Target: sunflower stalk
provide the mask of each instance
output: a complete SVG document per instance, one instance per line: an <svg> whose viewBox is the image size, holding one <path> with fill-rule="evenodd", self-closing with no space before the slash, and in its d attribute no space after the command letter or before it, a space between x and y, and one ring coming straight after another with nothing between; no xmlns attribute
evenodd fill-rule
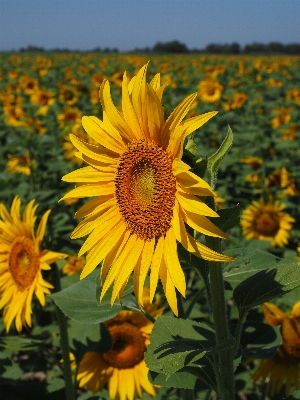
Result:
<svg viewBox="0 0 300 400"><path fill-rule="evenodd" d="M70 353L68 334L67 325L67 319L65 315L57 305L55 304L60 334L61 347L63 360L63 372L65 383L66 400L75 400L75 396L71 370L70 359L69 353ZM52 267L53 274L54 292L58 292L61 290L60 277L59 270L55 262Z"/></svg>
<svg viewBox="0 0 300 400"><path fill-rule="evenodd" d="M227 315L227 308L225 294L222 264L219 262L211 261L209 262L210 272L211 306L216 334L216 341L217 345L221 345L222 343L230 338ZM234 397L234 371L233 360L234 354L232 348L227 348L219 351L218 355L219 357L219 367L221 378L221 382L218 382L218 394L222 400L232 400ZM206 236L206 244L213 250L217 252L221 252L221 239ZM214 211L215 209L214 198L208 198L209 205Z"/></svg>

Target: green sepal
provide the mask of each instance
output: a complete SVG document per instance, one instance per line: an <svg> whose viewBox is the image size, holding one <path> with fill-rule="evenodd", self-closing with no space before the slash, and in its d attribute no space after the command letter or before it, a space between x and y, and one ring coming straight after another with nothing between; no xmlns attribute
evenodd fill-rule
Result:
<svg viewBox="0 0 300 400"><path fill-rule="evenodd" d="M211 180L211 186L214 190L215 187L217 172L222 161L231 148L233 141L233 134L231 129L228 125L228 131L226 136L224 140L218 150L213 155L208 158L208 161L207 168L210 174Z"/></svg>

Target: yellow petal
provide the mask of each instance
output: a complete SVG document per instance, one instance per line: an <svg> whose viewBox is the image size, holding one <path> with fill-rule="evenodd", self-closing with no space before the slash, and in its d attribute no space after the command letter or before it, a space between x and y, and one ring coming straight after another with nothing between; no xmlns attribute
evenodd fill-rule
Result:
<svg viewBox="0 0 300 400"><path fill-rule="evenodd" d="M62 177L62 180L68 182L95 182L114 181L115 177L115 173L105 172L100 172L94 168L90 166L87 166L71 172Z"/></svg>
<svg viewBox="0 0 300 400"><path fill-rule="evenodd" d="M113 304L119 292L124 284L127 280L137 264L142 253L145 241L141 239L137 238L134 246L130 253L128 255L120 271L115 280L113 291L112 295L111 304Z"/></svg>
<svg viewBox="0 0 300 400"><path fill-rule="evenodd" d="M158 281L159 273L161 262L163 258L164 238L162 235L158 240L156 246L153 256L151 265L150 286L150 304L153 300L156 289Z"/></svg>
<svg viewBox="0 0 300 400"><path fill-rule="evenodd" d="M72 134L70 134L70 139L72 143L80 152L94 160L100 161L101 163L108 164L113 164L118 162L119 156L118 154L101 146L96 146L82 141Z"/></svg>
<svg viewBox="0 0 300 400"><path fill-rule="evenodd" d="M192 212L212 217L219 217L219 215L209 207L202 201L193 195L191 194L177 192L176 197L179 203L183 209Z"/></svg>
<svg viewBox="0 0 300 400"><path fill-rule="evenodd" d="M103 285L100 300L101 301L103 297L109 288L111 286L117 275L121 270L126 260L133 248L136 244L137 240L137 236L134 234L129 237L129 238L125 246L124 247L122 252L117 259L115 259L107 275Z"/></svg>
<svg viewBox="0 0 300 400"><path fill-rule="evenodd" d="M103 196L114 194L115 190L115 184L113 183L108 183L106 182L104 187L99 184L82 185L82 186L77 187L69 192L63 197L58 201L61 201L68 198L82 198L86 197Z"/></svg>
<svg viewBox="0 0 300 400"><path fill-rule="evenodd" d="M184 210L182 210L182 214L185 221L188 225L197 231L204 234L205 235L216 237L224 238L228 238L228 236L216 226L207 218L204 216Z"/></svg>
<svg viewBox="0 0 300 400"><path fill-rule="evenodd" d="M143 305L143 288L146 276L149 270L152 260L154 251L155 239L154 237L152 240L148 241L145 242L145 244L142 255L140 271L139 272L139 280L138 291L136 294L139 304Z"/></svg>
<svg viewBox="0 0 300 400"><path fill-rule="evenodd" d="M166 268L164 260L162 260L160 271L160 277L164 290L165 295L169 305L171 309L176 316L178 316L177 299L175 288L173 283L170 277L169 270Z"/></svg>
<svg viewBox="0 0 300 400"><path fill-rule="evenodd" d="M182 269L178 258L176 238L173 232L172 228L167 231L165 238L165 248L168 250L164 252L164 258L166 267L169 275L174 285L185 298L186 288L185 276Z"/></svg>
<svg viewBox="0 0 300 400"><path fill-rule="evenodd" d="M162 142L163 148L167 148L170 139L170 135L172 135L172 133L177 127L185 116L189 110L197 95L196 93L195 93L188 96L183 100L180 103L173 111L170 115L165 123L163 128L162 131Z"/></svg>
<svg viewBox="0 0 300 400"><path fill-rule="evenodd" d="M144 135L141 129L139 120L136 114L136 112L131 102L131 100L128 92L127 81L127 76L125 71L122 84L122 109L124 117L126 121L131 128L134 136L137 140L144 138Z"/></svg>
<svg viewBox="0 0 300 400"><path fill-rule="evenodd" d="M122 234L123 235L126 229L126 225L122 222L119 222L112 230L107 233L92 250L90 250L86 258L86 263L84 268L80 276L80 280L84 278L92 272L102 261L107 255L116 245L120 243L123 238Z"/></svg>
<svg viewBox="0 0 300 400"><path fill-rule="evenodd" d="M263 312L266 319L269 324L274 326L279 325L281 324L284 318L288 318L287 314L274 304L266 302L262 305Z"/></svg>
<svg viewBox="0 0 300 400"><path fill-rule="evenodd" d="M117 109L113 103L110 92L110 87L108 81L103 81L103 82L100 88L100 97L103 101L102 105L110 122L113 126L121 135L123 137L130 141L132 140L133 134L129 126L121 114Z"/></svg>
<svg viewBox="0 0 300 400"><path fill-rule="evenodd" d="M101 145L110 150L116 153L120 154L124 151L125 147L123 141L115 136L111 136L109 132L105 130L105 124L100 120L96 117L92 116L84 116L82 119L82 123L83 127L88 134L97 142Z"/></svg>

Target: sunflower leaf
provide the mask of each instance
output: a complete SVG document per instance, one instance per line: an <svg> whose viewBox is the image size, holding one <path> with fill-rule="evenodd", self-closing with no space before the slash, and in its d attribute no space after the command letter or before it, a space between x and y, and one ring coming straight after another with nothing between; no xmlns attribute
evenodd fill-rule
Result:
<svg viewBox="0 0 300 400"><path fill-rule="evenodd" d="M249 277L240 283L235 289L233 293L233 297L239 309L244 312L253 307L273 299L274 298L284 294L300 286L300 282L299 267L298 263L284 260L284 261L277 263L276 267L271 268L260 271Z"/></svg>
<svg viewBox="0 0 300 400"><path fill-rule="evenodd" d="M218 169L222 161L231 148L233 141L233 134L231 129L228 125L228 132L224 140L219 148L212 156L208 158L208 162L207 167L210 174L211 180L211 186L213 190L215 186Z"/></svg>
<svg viewBox="0 0 300 400"><path fill-rule="evenodd" d="M240 223L240 207L238 203L236 206L229 208L218 210L218 215L219 213L220 218L215 218L213 222L218 227L224 232L226 232Z"/></svg>
<svg viewBox="0 0 300 400"><path fill-rule="evenodd" d="M117 302L111 307L110 303L111 295L111 290L108 291L104 297L100 305L98 304L96 294L99 271L98 268L86 278L66 288L59 292L55 293L50 296L55 302L58 307L70 318L85 324L96 324L107 320L114 317L122 310L122 306Z"/></svg>
<svg viewBox="0 0 300 400"><path fill-rule="evenodd" d="M192 366L206 354L215 344L215 338L214 331L205 324L196 322L191 320L186 320L165 316L161 316L156 321L151 335L150 344L148 347L145 360L148 367L156 372L165 374L167 380L175 373L185 367ZM181 335L184 331L184 336Z"/></svg>

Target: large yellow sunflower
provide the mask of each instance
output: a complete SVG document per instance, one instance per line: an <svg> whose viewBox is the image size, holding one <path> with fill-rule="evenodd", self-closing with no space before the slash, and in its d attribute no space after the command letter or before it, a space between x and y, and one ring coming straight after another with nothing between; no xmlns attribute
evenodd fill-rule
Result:
<svg viewBox="0 0 300 400"><path fill-rule="evenodd" d="M162 282L167 299L174 313L177 314L176 288L184 297L186 290L185 277L179 262L177 251L178 240L188 251L207 260L222 261L230 261L231 259L208 248L194 239L186 230L185 224L206 235L224 238L228 237L206 217L218 217L217 213L208 207L198 196L214 196L213 192L205 181L190 171L190 167L181 160L183 152L183 140L217 113L211 112L182 121L195 99L196 94L190 95L182 101L165 121L161 102L161 98L164 87L160 87L160 77L158 73L148 85L146 82L146 65L128 84L125 72L122 87L122 112L118 111L111 99L109 82L104 80L100 89L100 98L103 109L103 122L95 117L82 117L83 128L100 146L83 142L71 134L71 141L78 150L78 156L90 165L64 176L63 180L69 182L78 182L77 187L64 196L73 198L96 197L77 211L76 217L85 217L74 230L71 237L77 238L89 235L79 252L79 256L87 252L86 265L81 275L81 279L91 273L102 260L101 279L103 284L101 300L114 281L111 303L115 302L116 296L120 299L130 275L134 271L135 292L138 303L143 305L142 297L144 281L150 269L150 299L153 299L159 276Z"/></svg>
<svg viewBox="0 0 300 400"><path fill-rule="evenodd" d="M285 383L286 398L289 395L292 383L295 387L295 391L299 389L299 375L300 353L300 300L293 307L289 316L274 304L268 303L263 303L263 311L268 323L273 326L280 325L280 330L282 338L282 344L273 358L262 360L259 365L258 369L254 372L253 377L254 381L265 382L269 374L270 375L267 388L268 393L273 397L275 393L278 393Z"/></svg>
<svg viewBox="0 0 300 400"><path fill-rule="evenodd" d="M134 399L135 392L142 399L142 390L152 396L156 394L154 386L148 380L148 369L144 360L144 353L150 341L149 338L153 327L153 323L143 315L132 311L121 311L117 316L105 322L105 324L112 338L112 345L111 349L105 352L87 352L83 357L79 365L77 377L80 387L91 390L94 392L100 391L107 383L110 399L114 399L117 395L120 400ZM144 297L145 311L154 318L162 313L163 308L159 308L159 301L149 305L149 289L145 288Z"/></svg>
<svg viewBox="0 0 300 400"><path fill-rule="evenodd" d="M279 201L265 203L262 199L260 202L253 201L251 205L246 208L242 213L241 224L244 236L248 239L271 240L271 247L277 246L284 247L288 242L292 225L296 221L289 214L282 211L286 204L279 204Z"/></svg>
<svg viewBox="0 0 300 400"><path fill-rule="evenodd" d="M34 205L34 200L31 200L25 207L22 217L20 215L20 207L21 203L20 199L17 195L12 202L10 214L4 205L0 202L0 308L4 307L3 320L8 332L14 318L17 331L21 331L22 326L31 326L31 316L32 312L31 305L33 294L36 295L41 305L45 305L45 295L50 293L49 289L54 287L42 278L42 270L49 270L52 263L67 256L66 254L59 253L47 250L41 250L40 246L43 239L47 221L50 211L49 209L41 219L36 234L34 231L34 226L36 219L35 212L38 205Z"/></svg>

